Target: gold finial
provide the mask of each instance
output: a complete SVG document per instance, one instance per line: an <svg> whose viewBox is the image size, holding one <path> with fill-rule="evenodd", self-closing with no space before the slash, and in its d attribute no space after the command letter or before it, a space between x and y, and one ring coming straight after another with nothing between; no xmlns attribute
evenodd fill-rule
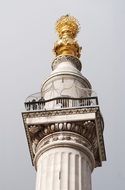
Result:
<svg viewBox="0 0 125 190"><path fill-rule="evenodd" d="M56 30L58 33L59 39L55 44L54 49L54 53L55 51L56 56L61 55L70 55L75 56L79 58L80 56L81 46L80 48L75 38L76 36L79 31L79 24L77 20L72 16L66 15L67 16L63 16L57 21L56 26Z"/></svg>
<svg viewBox="0 0 125 190"><path fill-rule="evenodd" d="M56 31L58 32L59 36L59 38L63 38L66 34L67 35L72 38L75 38L77 34L79 31L79 24L77 20L72 16L66 15L67 16L63 16L57 21L56 26Z"/></svg>

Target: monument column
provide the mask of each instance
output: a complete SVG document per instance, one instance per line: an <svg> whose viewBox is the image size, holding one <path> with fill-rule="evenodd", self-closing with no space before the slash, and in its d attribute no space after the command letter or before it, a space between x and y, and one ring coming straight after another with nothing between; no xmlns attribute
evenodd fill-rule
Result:
<svg viewBox="0 0 125 190"><path fill-rule="evenodd" d="M22 113L28 143L31 156L32 163L37 172L36 183L36 190L91 190L91 174L94 168L102 166L102 161L106 160L105 150L103 138L104 123L102 115L101 115L97 96L93 90L89 81L81 74L82 65L79 59L80 57L81 48L75 39L77 34L79 31L79 23L74 17L67 15L59 19L56 24L56 29L58 33L59 39L54 46L54 51L56 56L52 64L52 73L42 85L40 93L33 94L26 99L25 104L26 111Z"/></svg>

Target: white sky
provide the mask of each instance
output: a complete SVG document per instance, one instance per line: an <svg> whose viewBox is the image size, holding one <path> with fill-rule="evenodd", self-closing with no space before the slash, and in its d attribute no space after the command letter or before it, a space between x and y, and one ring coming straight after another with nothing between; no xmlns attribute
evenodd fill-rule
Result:
<svg viewBox="0 0 125 190"><path fill-rule="evenodd" d="M52 51L53 45L57 38L54 29L55 21L61 16L69 13L77 18L80 22L81 28L78 38L80 44L83 48L81 59L83 66L82 74L88 78L98 95L101 109L105 120L105 130L104 135L107 157L107 162L103 163L103 167L95 169L92 176L93 190L125 190L125 147L124 149L125 129L124 119L125 111L125 73L124 75L125 68L124 64L125 60L124 43L125 45L125 1L121 0L65 0L61 1L57 0L48 0L44 1L40 0L23 0L19 1L15 0L5 0L0 2L0 80L1 96L0 100L1 114L1 130L0 137L1 141L0 146L1 154L0 161L1 165L0 170L0 190L35 190L35 169L32 167L27 143L21 116L21 112L24 111L24 102L26 97L31 94L39 91L42 83L50 73L51 69L51 63L54 57Z"/></svg>

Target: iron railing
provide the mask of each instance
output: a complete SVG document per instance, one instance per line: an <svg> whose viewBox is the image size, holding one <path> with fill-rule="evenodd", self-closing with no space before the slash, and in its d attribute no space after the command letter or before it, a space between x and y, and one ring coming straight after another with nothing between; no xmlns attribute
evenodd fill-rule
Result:
<svg viewBox="0 0 125 190"><path fill-rule="evenodd" d="M59 109L68 108L79 107L83 107L98 106L98 100L97 96L93 97L88 97L80 98L64 97L58 97L47 100L45 100L42 98L38 100L34 99L33 99L30 101L28 101L24 103L25 105L26 110L29 111L44 110Z"/></svg>

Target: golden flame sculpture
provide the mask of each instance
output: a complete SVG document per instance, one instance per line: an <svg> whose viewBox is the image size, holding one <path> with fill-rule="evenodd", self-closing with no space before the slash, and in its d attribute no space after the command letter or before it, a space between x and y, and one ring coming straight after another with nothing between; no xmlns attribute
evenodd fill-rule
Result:
<svg viewBox="0 0 125 190"><path fill-rule="evenodd" d="M54 47L54 51L56 55L56 56L63 55L71 55L79 58L80 57L80 53L82 48L79 45L75 39L76 36L79 31L79 24L77 20L72 16L66 15L67 16L62 16L56 23L56 30L58 34L59 38L59 40L55 43Z"/></svg>

